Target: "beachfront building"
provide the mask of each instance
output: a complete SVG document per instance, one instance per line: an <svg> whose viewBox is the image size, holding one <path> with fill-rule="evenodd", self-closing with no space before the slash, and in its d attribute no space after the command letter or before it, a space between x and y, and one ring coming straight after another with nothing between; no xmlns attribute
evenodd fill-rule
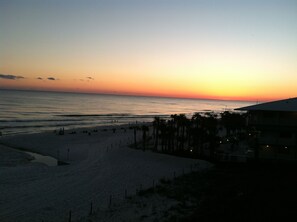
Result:
<svg viewBox="0 0 297 222"><path fill-rule="evenodd" d="M266 160L284 160L297 161L297 98L292 98L288 99L254 105L236 109L236 110L247 111L248 115L247 123L249 128L251 129L250 137L252 142L250 146L253 151L253 156L255 159Z"/></svg>

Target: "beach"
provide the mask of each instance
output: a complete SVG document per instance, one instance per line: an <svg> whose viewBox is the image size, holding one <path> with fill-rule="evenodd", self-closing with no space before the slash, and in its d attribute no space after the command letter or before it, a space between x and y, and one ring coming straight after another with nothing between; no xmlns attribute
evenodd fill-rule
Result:
<svg viewBox="0 0 297 222"><path fill-rule="evenodd" d="M0 210L0 221L64 221L68 219L71 210L72 221L76 221L88 216L91 204L94 212L107 209L113 204L124 201L126 196L132 196L141 190L155 186L161 179L170 179L188 172L210 168L212 164L201 160L176 157L168 155L133 149L129 147L133 142L133 130L129 129L128 125L113 127L115 126L65 130L64 135L60 135L56 132L50 132L0 137L2 156L6 155L5 161L1 159L0 170L1 179L0 188L1 195ZM30 157L16 151L11 151L9 147L25 150L53 157L64 163L64 165L50 166L40 163L30 163ZM139 142L142 134L138 133Z"/></svg>

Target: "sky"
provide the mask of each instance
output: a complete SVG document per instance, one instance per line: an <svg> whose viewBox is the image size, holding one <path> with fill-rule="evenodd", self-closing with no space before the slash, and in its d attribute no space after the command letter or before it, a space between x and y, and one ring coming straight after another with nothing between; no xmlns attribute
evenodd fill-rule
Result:
<svg viewBox="0 0 297 222"><path fill-rule="evenodd" d="M0 88L13 89L41 90L98 93L216 99L253 100L271 100L297 96L297 0L96 0L0 0Z"/></svg>

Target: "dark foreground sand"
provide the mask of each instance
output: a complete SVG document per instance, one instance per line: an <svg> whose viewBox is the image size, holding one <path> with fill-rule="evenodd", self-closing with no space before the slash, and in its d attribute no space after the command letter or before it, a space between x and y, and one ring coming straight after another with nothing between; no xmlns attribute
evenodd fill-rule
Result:
<svg viewBox="0 0 297 222"><path fill-rule="evenodd" d="M266 164L250 165L219 165L211 171L204 174L197 172L186 176L169 187L169 190L172 195L183 193L183 197L186 196L193 199L194 204L189 211L185 203L179 210L182 212L186 212L184 216L181 216L182 221L296 221L297 186L296 167L291 165Z"/></svg>
<svg viewBox="0 0 297 222"><path fill-rule="evenodd" d="M142 192L139 195L131 197L131 201L123 205L116 206L110 211L98 212L94 215L90 217L90 221L187 221L296 221L297 186L296 167L292 165L264 164L245 164L241 165L235 164L220 164L210 170L199 172L195 172L182 176L170 181L165 180L154 189L150 189Z"/></svg>

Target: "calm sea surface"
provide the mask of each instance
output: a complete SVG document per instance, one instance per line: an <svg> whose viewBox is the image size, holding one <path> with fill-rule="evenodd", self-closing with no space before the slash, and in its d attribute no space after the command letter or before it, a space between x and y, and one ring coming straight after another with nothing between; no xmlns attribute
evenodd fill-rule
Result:
<svg viewBox="0 0 297 222"><path fill-rule="evenodd" d="M81 127L97 126L138 122L151 121L156 116L160 116L167 117L171 114L177 114L182 113L190 115L196 112L212 111L219 112L253 104L249 102L231 101L199 100L189 99L162 98L108 95L48 92L19 91L9 90L0 90L0 130L3 135L38 132L58 129L62 127L66 129Z"/></svg>

